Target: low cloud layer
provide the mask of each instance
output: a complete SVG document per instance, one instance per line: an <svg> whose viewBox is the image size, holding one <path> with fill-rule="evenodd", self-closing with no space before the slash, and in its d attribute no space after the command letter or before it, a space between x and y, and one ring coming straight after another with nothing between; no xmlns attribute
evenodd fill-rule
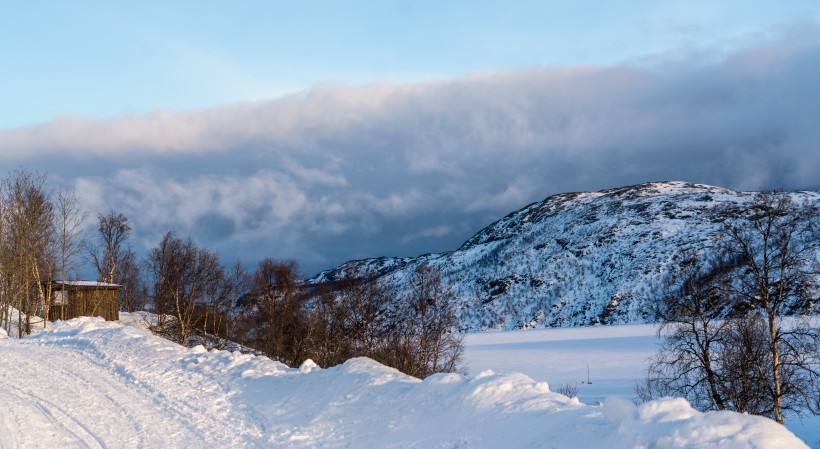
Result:
<svg viewBox="0 0 820 449"><path fill-rule="evenodd" d="M165 111L98 121L67 117L37 126L0 131L0 160L9 170L18 167L49 172L50 180L75 187L89 209L99 213L111 208L124 212L135 224L138 249L152 246L167 229L189 236L229 258L251 262L265 256L297 258L309 273L353 258L450 250L497 217L554 193L605 188L655 180L683 180L740 189L820 189L820 81L820 35L813 28L790 38L751 46L714 62L700 63L696 57L621 67L536 68L482 73L457 79L406 85L320 86L306 93L271 101L184 112Z"/></svg>

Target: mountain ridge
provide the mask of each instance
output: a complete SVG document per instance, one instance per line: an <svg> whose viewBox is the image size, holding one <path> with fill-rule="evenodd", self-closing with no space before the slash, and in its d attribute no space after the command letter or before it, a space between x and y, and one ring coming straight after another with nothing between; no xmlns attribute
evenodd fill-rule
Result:
<svg viewBox="0 0 820 449"><path fill-rule="evenodd" d="M505 330L522 328L636 323L649 321L648 302L658 294L669 265L680 259L682 252L689 249L709 251L721 224L709 213L718 206L748 202L756 192L743 192L714 186L676 181L661 181L607 189L596 192L572 192L556 194L518 209L480 230L455 250L400 258L383 257L351 261L316 275L309 282L338 280L356 273L374 273L400 297L405 294L409 277L417 265L426 264L439 268L444 283L456 294L460 325L463 331ZM820 204L820 192L789 192L795 201L807 201Z"/></svg>

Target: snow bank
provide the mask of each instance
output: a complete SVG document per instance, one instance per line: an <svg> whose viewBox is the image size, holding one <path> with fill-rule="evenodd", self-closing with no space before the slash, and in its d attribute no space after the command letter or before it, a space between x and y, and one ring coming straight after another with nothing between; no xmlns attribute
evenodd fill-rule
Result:
<svg viewBox="0 0 820 449"><path fill-rule="evenodd" d="M469 367L476 372L490 368L500 372L520 372L541 380L547 380L556 391L563 385L575 388L581 401L587 403L609 402L608 397L614 395L637 399L634 389L637 380L645 376L648 361L657 351L657 325L620 325L577 328L532 329L519 331L474 333L466 335L464 358ZM820 417L788 415L786 421L786 427L809 445L820 448ZM787 317L782 324L787 327L793 326L798 319ZM820 326L820 317L815 317L814 327ZM592 383L585 383L589 375Z"/></svg>
<svg viewBox="0 0 820 449"><path fill-rule="evenodd" d="M766 448L807 447L783 427L770 419L724 411L720 412L702 413L694 410L686 400L681 398L667 398L642 404L620 421L618 431L619 436L626 447L691 448L744 448L753 447ZM610 407L605 403L604 408Z"/></svg>
<svg viewBox="0 0 820 449"><path fill-rule="evenodd" d="M7 315L9 322L0 319L0 330L4 334L0 336L1 339L3 335L7 336L10 334L15 337L19 332L19 323L23 323L26 321L27 315L21 312L14 307L8 306ZM35 331L49 326L50 322L44 321L42 317L34 316L32 315L29 320L32 330Z"/></svg>
<svg viewBox="0 0 820 449"><path fill-rule="evenodd" d="M187 349L129 327L89 317L59 323L27 339L0 339L0 350L11 363L0 364L0 403L17 400L25 390L26 400L38 404L8 418L0 408L0 447L64 447L73 437L80 446L127 447L161 447L406 448L562 448L603 447L612 448L797 448L806 446L782 426L764 418L731 413L699 413L681 399L664 399L637 407L625 400L611 397L600 406L590 406L551 391L547 385L520 373L500 374L487 370L471 378L456 374L439 374L421 381L365 358L357 358L335 367L323 369L308 361L297 370L263 357L199 348ZM38 441L26 445L25 435L37 430ZM53 421L50 431L25 427L34 423L44 426ZM56 387L75 393L54 398ZM19 423L19 428L9 429L9 422ZM41 369L45 359L50 370Z"/></svg>

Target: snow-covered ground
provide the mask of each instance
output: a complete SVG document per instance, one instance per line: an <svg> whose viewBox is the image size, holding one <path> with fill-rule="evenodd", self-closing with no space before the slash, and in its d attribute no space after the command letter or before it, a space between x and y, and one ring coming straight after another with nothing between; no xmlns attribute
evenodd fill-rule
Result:
<svg viewBox="0 0 820 449"><path fill-rule="evenodd" d="M615 394L633 399L635 383L645 375L646 360L656 351L656 326L648 324L635 325L601 326L476 333L467 335L465 341L465 357L469 373L490 369L500 373L520 372L538 380L547 381L554 391L563 384L577 388L579 396L584 403L595 403Z"/></svg>
<svg viewBox="0 0 820 449"><path fill-rule="evenodd" d="M593 404L606 401L609 396L616 395L631 400L637 399L634 389L636 382L644 376L647 360L657 349L656 325L643 324L637 325L603 326L527 330L468 334L465 340L465 357L470 372L492 369L500 374L518 372L525 374L536 380L547 382L554 391L564 384L577 389L579 399L584 403ZM788 428L812 447L820 448L820 419L814 417L792 418L786 422Z"/></svg>
<svg viewBox="0 0 820 449"><path fill-rule="evenodd" d="M331 369L319 369L308 361L299 369L292 369L263 357L198 348L188 349L150 335L141 329L88 317L55 324L51 329L23 339L0 338L0 448L135 448L278 447L287 448L558 448L718 447L805 448L794 435L770 420L727 412L704 414L692 410L684 400L667 399L636 407L624 398L607 398L602 405L589 405L550 391L546 384L519 373L506 373L518 357L530 358L543 354L543 344L533 340L533 353L499 355L498 373L478 370L490 353L490 339L482 346L474 342L492 335L520 347L529 343L515 334L487 334L471 337L468 346L473 376L439 375L420 381L366 359L354 359ZM593 377L593 385L605 378L603 372ZM564 377L577 376L569 369Z"/></svg>

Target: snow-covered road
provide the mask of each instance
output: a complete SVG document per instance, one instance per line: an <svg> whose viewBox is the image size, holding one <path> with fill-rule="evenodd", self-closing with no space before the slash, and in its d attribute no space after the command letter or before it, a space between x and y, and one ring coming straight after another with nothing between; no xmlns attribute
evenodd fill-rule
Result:
<svg viewBox="0 0 820 449"><path fill-rule="evenodd" d="M170 422L153 413L142 413L154 404L147 392L140 388L126 388L109 373L88 362L86 358L76 352L62 348L39 347L30 345L11 345L2 343L3 364L0 368L0 395L4 400L6 413L0 429L0 447L33 447L49 442L59 442L59 447L95 448L108 446L105 438L115 429L118 438L125 444L144 447L161 443L163 437L178 438L196 438L194 432L181 432ZM144 432L145 427L163 431L154 435ZM24 383L15 382L7 383L6 379L25 379Z"/></svg>
<svg viewBox="0 0 820 449"><path fill-rule="evenodd" d="M158 447L237 447L243 443L241 436L244 427L226 393L207 376L194 372L184 373L171 359L163 357L132 357L126 352L112 351L120 357L115 361L85 341L66 337L54 339L0 339L0 402L3 406L0 424L0 448L58 447L63 448ZM162 345L162 341L152 341L152 337L146 341L148 347ZM142 370L138 365L147 362L153 363ZM117 338L109 340L114 350Z"/></svg>
<svg viewBox="0 0 820 449"><path fill-rule="evenodd" d="M0 337L0 448L255 448L558 448L607 447L611 449L643 447L797 448L806 447L788 431L770 420L727 412L706 414L695 411L684 401L669 399L636 406L624 399L607 399L601 406L590 406L550 391L547 384L516 373L495 374L487 370L467 377L455 374L437 375L421 381L366 359L354 359L334 368L319 369L309 362L296 370L262 357L198 348L186 349L128 326L87 318L57 324L50 330L21 340Z"/></svg>

